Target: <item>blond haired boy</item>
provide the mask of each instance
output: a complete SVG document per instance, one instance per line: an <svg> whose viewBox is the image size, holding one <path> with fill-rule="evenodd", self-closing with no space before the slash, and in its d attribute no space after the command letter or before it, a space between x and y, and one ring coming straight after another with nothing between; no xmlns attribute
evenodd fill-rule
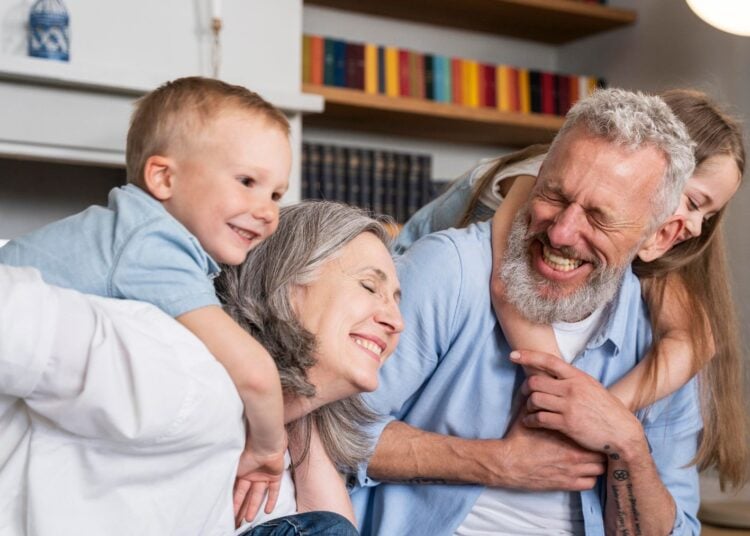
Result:
<svg viewBox="0 0 750 536"><path fill-rule="evenodd" d="M291 158L288 121L281 112L250 90L211 79L188 77L169 82L139 100L131 121L126 152L128 185L110 191L108 207L94 206L9 243L0 250L0 264L37 267L47 283L102 296L150 302L170 314L202 340L229 373L243 402L249 427L248 440L238 468L238 475L270 484L266 512L274 507L283 468L286 439L283 423L283 401L278 373L270 354L222 310L211 280L220 272L219 263L241 265L249 251L277 229L278 203L287 189Z"/></svg>

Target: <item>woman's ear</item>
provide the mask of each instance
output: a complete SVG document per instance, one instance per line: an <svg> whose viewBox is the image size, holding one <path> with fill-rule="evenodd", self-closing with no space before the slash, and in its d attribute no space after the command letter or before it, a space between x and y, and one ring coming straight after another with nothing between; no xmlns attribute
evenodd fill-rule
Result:
<svg viewBox="0 0 750 536"><path fill-rule="evenodd" d="M166 157L157 155L153 155L146 160L143 171L144 181L147 191L155 198L160 201L167 201L172 197L175 178L175 163L173 159Z"/></svg>
<svg viewBox="0 0 750 536"><path fill-rule="evenodd" d="M684 216L678 215L673 215L650 237L644 243L638 251L637 256L644 262L651 262L659 258L670 250L684 228L685 224L685 220Z"/></svg>

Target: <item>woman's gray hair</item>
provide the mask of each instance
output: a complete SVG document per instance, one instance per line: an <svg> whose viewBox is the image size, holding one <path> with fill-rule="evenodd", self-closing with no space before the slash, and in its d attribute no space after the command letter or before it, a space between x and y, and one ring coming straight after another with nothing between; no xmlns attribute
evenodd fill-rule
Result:
<svg viewBox="0 0 750 536"><path fill-rule="evenodd" d="M245 262L238 266L222 266L222 273L216 282L217 292L228 314L267 349L276 362L285 395L312 397L316 387L309 382L307 372L315 363L316 340L314 335L303 328L296 315L292 301L292 291L296 286L312 283L323 265L337 256L346 245L363 233L372 233L388 248L390 237L384 226L361 209L329 201L306 201L281 209L277 231L249 253ZM314 422L329 456L341 472L356 472L358 464L369 457L372 441L363 431L376 418L357 394L352 397L327 404L287 426L290 437L302 442L303 459L309 445L310 425Z"/></svg>
<svg viewBox="0 0 750 536"><path fill-rule="evenodd" d="M685 126L660 97L615 88L597 90L591 95L577 102L568 113L564 124L557 134L550 148L551 152L564 136L577 126L582 125L591 133L635 150L645 146L653 146L663 153L667 161L667 169L652 202L653 210L652 231L664 222L678 207L683 190L695 167L694 146Z"/></svg>

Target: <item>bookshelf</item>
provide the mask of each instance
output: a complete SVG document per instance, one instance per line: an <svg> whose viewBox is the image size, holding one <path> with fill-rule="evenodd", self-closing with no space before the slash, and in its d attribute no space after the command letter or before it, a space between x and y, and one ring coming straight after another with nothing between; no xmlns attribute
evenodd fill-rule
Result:
<svg viewBox="0 0 750 536"><path fill-rule="evenodd" d="M303 0L308 4L416 22L496 34L551 44L562 44L581 38L633 24L637 17L634 11L575 0L460 0L411 0L407 2L400 0Z"/></svg>
<svg viewBox="0 0 750 536"><path fill-rule="evenodd" d="M326 103L324 113L305 115L305 125L328 128L364 131L464 143L519 147L551 141L563 122L563 118L550 115L503 112L488 108L473 108L442 103L421 99L370 94L357 90L334 87L303 84L303 93L321 95Z"/></svg>

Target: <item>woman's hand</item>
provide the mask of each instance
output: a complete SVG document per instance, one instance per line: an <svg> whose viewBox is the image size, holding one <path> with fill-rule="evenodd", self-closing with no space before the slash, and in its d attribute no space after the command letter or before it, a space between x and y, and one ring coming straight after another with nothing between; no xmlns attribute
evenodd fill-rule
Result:
<svg viewBox="0 0 750 536"><path fill-rule="evenodd" d="M265 456L256 455L250 448L249 442L240 459L233 494L233 502L236 525L239 526L243 520L251 521L257 514L264 497L268 495L264 512L269 515L275 507L278 499L281 483L281 479L285 467L284 460L285 451Z"/></svg>

